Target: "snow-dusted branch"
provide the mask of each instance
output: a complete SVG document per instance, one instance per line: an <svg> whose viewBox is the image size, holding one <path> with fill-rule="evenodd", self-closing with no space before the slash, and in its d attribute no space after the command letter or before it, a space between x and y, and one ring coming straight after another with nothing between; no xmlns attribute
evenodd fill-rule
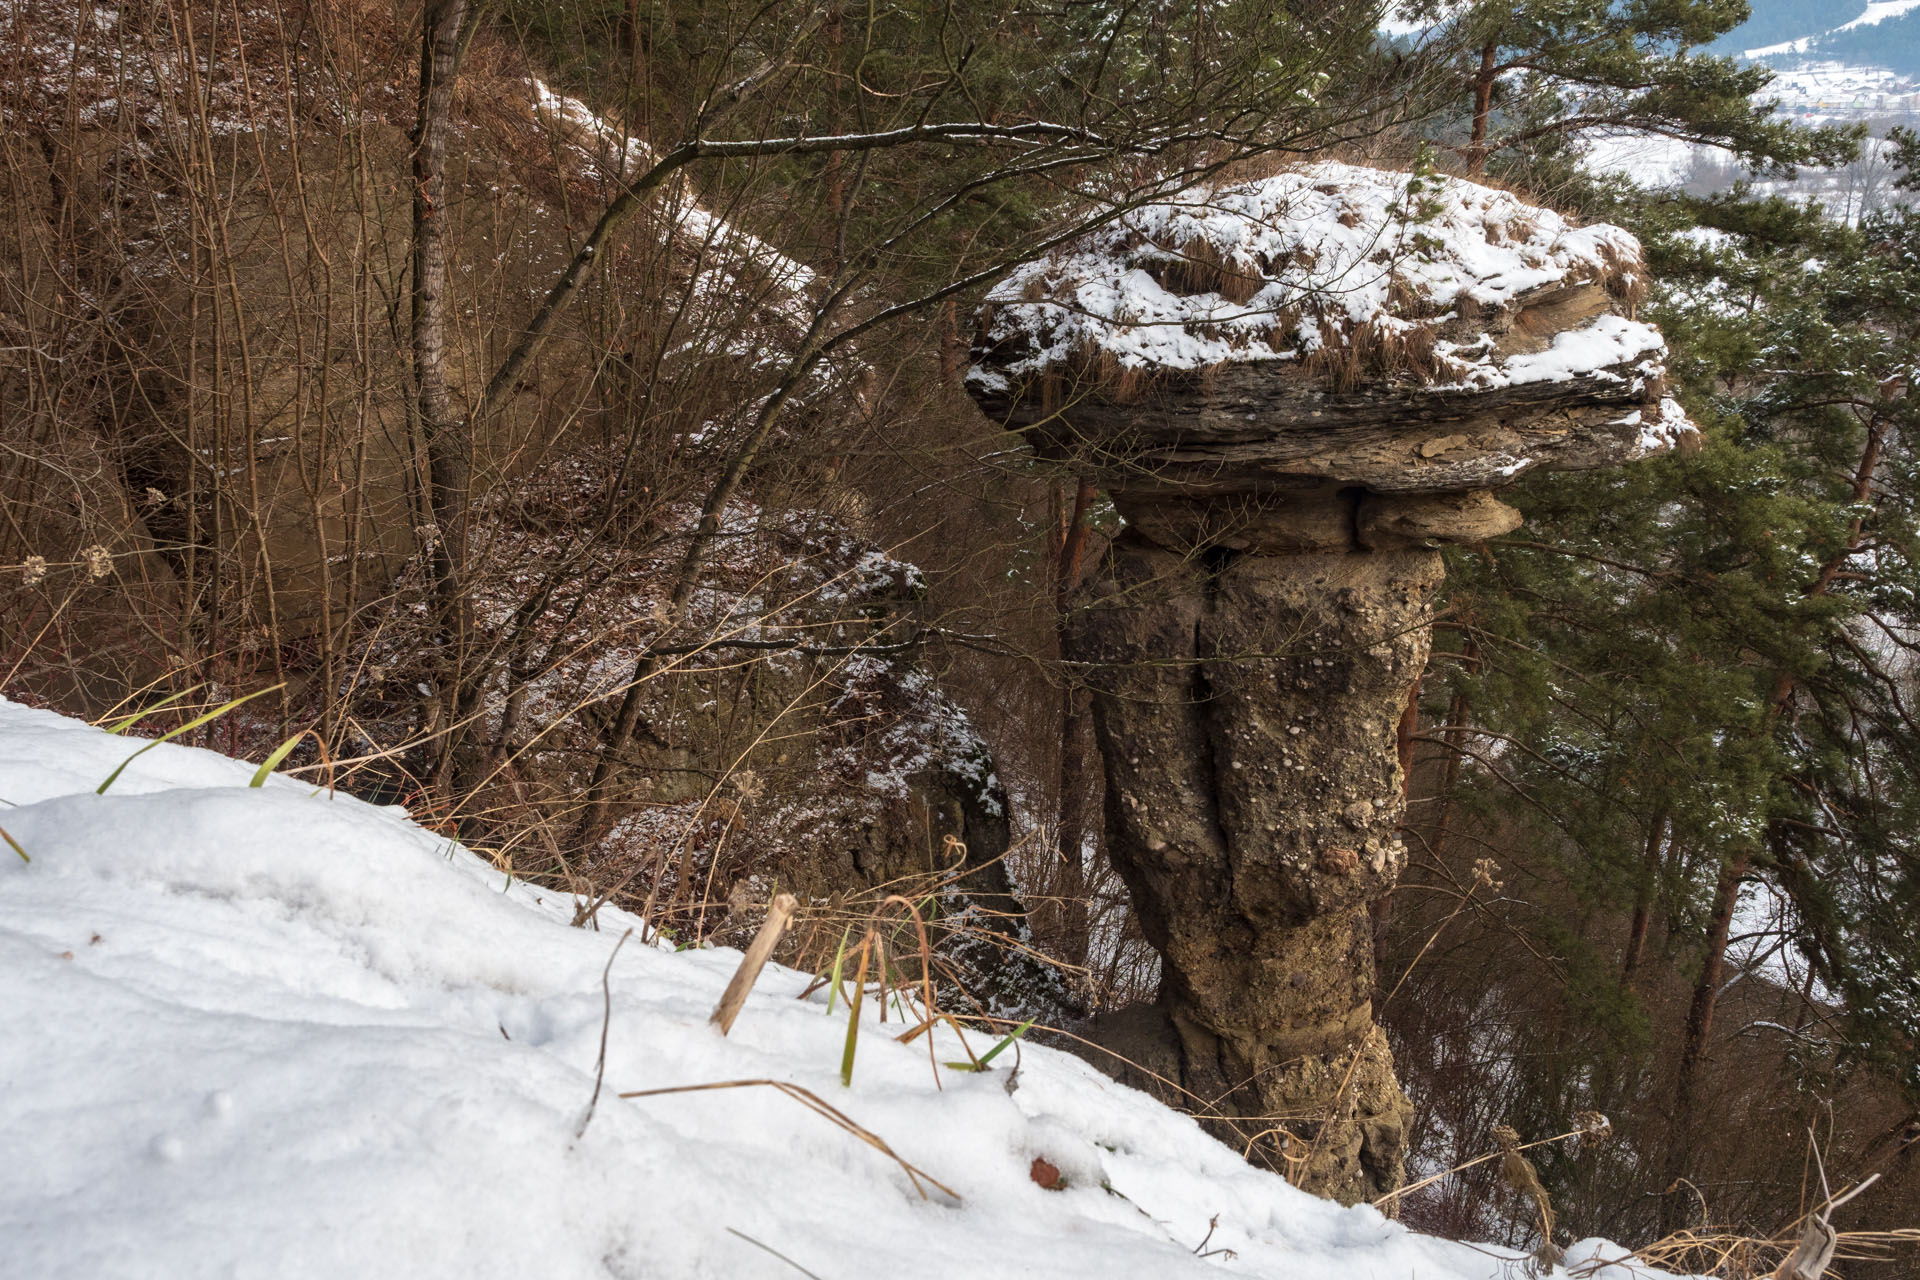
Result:
<svg viewBox="0 0 1920 1280"><path fill-rule="evenodd" d="M927 144L1017 144L1033 146L1074 142L1094 151L1080 160L1121 153L1148 153L1174 144L1174 137L1118 145L1092 130L1040 121L1005 126L971 121L940 124L919 123L901 128L864 133L731 140L693 139L678 145L629 182L609 204L552 287L517 342L491 377L473 414L476 419L492 415L549 338L555 322L577 294L588 272L615 231L644 204L648 196L681 170L701 160L872 151Z"/></svg>

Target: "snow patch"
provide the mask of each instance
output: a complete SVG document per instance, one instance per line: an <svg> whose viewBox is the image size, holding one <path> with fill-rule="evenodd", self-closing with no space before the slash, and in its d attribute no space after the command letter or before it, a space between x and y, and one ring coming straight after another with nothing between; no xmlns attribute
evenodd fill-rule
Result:
<svg viewBox="0 0 1920 1280"><path fill-rule="evenodd" d="M639 178L656 161L654 150L644 141L599 114L581 100L555 92L537 77L527 80L535 118L576 150L592 169L620 183ZM795 303L805 303L804 293L816 283L816 273L756 236L706 211L693 201L683 175L675 177L671 189L676 195L678 229L693 243L718 259L717 267L727 287L738 287L728 274L731 259L753 264ZM804 310L794 313L804 318Z"/></svg>
<svg viewBox="0 0 1920 1280"><path fill-rule="evenodd" d="M800 1000L807 976L771 965L727 1039L706 1019L739 954L614 945L632 919L603 908L601 933L567 927L570 904L503 876L475 854L389 810L283 779L249 789L251 766L169 743L145 754L104 797L93 789L135 746L78 722L0 700L0 822L33 860L0 859L0 1122L11 1158L0 1166L0 1229L10 1270L46 1280L159 1275L790 1278L788 1258L816 1275L1139 1277L1284 1274L1302 1280L1418 1275L1425 1280L1499 1280L1521 1268L1519 1253L1423 1238L1369 1208L1340 1209L1247 1165L1185 1118L1057 1051L1026 1045L1018 1069L932 1079L925 1043L899 1044L877 1022L861 1040L852 1089L837 1079L846 1015L827 1016L824 993ZM770 1088L620 1099L619 1092L747 1079L787 1080L828 1099L959 1194L921 1199L897 1165ZM1065 1190L1041 1190L1028 1175L1035 1156L1065 1172ZM604 1088L583 1134L608 999ZM932 1056L961 1057L951 1030L940 1029ZM1208 1259L1193 1254L1217 1217Z"/></svg>
<svg viewBox="0 0 1920 1280"><path fill-rule="evenodd" d="M1468 375L1456 385L1481 389L1544 382L1558 382L1591 376L1624 382L1627 378L1610 370L1642 360L1660 361L1666 353L1665 341L1654 326L1613 314L1602 314L1583 327L1558 333L1545 351L1513 355L1502 364L1488 362L1472 363Z"/></svg>
<svg viewBox="0 0 1920 1280"><path fill-rule="evenodd" d="M971 372L976 385L1001 390L1007 381L1098 358L1125 370L1193 371L1230 363L1295 361L1349 341L1364 326L1385 342L1432 331L1465 308L1504 309L1534 290L1586 281L1629 282L1641 256L1637 239L1614 225L1577 227L1552 211L1526 205L1511 194L1466 181L1323 163L1127 211L1073 246L1015 270L989 294L986 311L991 364ZM1441 351L1441 381L1468 387L1583 376L1662 349L1652 328L1606 315L1556 345L1552 358L1519 357L1503 363L1483 347L1453 346Z"/></svg>
<svg viewBox="0 0 1920 1280"><path fill-rule="evenodd" d="M1584 166L1592 173L1619 176L1642 188L1659 189L1681 186L1687 181L1701 156L1714 156L1727 163L1734 162L1734 154L1723 148L1639 132L1596 133L1582 138Z"/></svg>

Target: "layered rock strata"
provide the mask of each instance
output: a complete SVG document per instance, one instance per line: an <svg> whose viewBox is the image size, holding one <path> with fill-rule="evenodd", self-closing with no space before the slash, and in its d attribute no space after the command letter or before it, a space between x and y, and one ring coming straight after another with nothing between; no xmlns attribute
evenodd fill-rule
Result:
<svg viewBox="0 0 1920 1280"><path fill-rule="evenodd" d="M1098 478L1127 522L1077 606L1068 655L1087 674L1106 774L1108 851L1165 966L1159 1002L1097 1019L1089 1037L1128 1060L1118 1073L1210 1118L1229 1138L1272 1153L1300 1185L1351 1203L1400 1185L1410 1110L1375 1018L1371 903L1392 889L1405 861L1396 731L1426 661L1444 543L1481 541L1514 530L1520 516L1491 492L1532 470L1605 466L1669 450L1693 430L1663 387L1664 343L1633 311L1643 290L1638 243L1615 227L1582 228L1476 184L1327 164L1181 197L1133 211L1058 255L1023 268L990 295L969 384L985 411L1026 434L1035 449Z"/></svg>

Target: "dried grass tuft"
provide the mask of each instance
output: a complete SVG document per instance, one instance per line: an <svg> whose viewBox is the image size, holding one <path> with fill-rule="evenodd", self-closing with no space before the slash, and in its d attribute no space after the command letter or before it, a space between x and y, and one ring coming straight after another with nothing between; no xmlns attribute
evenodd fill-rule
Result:
<svg viewBox="0 0 1920 1280"><path fill-rule="evenodd" d="M1336 333L1330 341L1322 328L1323 341L1307 358L1303 365L1309 374L1323 379L1334 391L1344 393L1353 390L1364 379L1387 380L1409 378L1425 385L1437 381L1445 370L1437 351L1437 335L1428 325L1404 325L1386 321L1369 321L1342 335Z"/></svg>
<svg viewBox="0 0 1920 1280"><path fill-rule="evenodd" d="M802 909L791 934L789 965L816 975L801 996L804 1000L825 986L829 991L829 1011L844 999L850 1005L871 995L882 1002L882 1022L891 1007L908 1028L895 1038L908 1043L943 1022L955 1031L972 1070L983 1062L967 1041L962 1022L997 1025L971 993L981 964L1031 963L1052 968L1065 968L1024 941L1016 921L967 896L963 882L982 868L966 866L966 845L948 835L942 856L943 868L914 874L860 892L840 894ZM937 1087L940 1081L931 1037L927 1048ZM857 1044L857 1031L850 1025L849 1044ZM974 1014L954 1012L971 1004Z"/></svg>
<svg viewBox="0 0 1920 1280"><path fill-rule="evenodd" d="M1512 1190L1528 1198L1534 1207L1541 1243L1529 1260L1529 1269L1537 1276L1547 1276L1563 1259L1563 1253L1554 1239L1554 1215L1550 1199L1534 1165L1522 1152L1520 1134L1508 1124L1494 1126L1492 1132L1500 1151L1502 1178ZM1583 1124L1582 1136L1588 1131Z"/></svg>
<svg viewBox="0 0 1920 1280"><path fill-rule="evenodd" d="M1633 1262L1679 1275L1715 1276L1727 1280L1758 1280L1762 1277L1790 1280L1827 1273L1834 1262L1888 1262L1904 1249L1920 1248L1920 1227L1875 1231L1833 1231L1833 1248L1819 1272L1795 1263L1796 1254L1805 1262L1819 1260L1801 1249L1809 1233L1788 1231L1770 1238L1710 1226L1677 1231L1631 1253ZM1568 1274L1582 1280L1623 1259L1608 1258L1571 1268Z"/></svg>
<svg viewBox="0 0 1920 1280"><path fill-rule="evenodd" d="M1090 394L1114 404L1135 404L1165 378L1164 371L1123 363L1113 352L1089 343L1076 352L1066 364L1050 368L1043 376L1039 387L1042 406L1048 412L1055 412Z"/></svg>
<svg viewBox="0 0 1920 1280"><path fill-rule="evenodd" d="M1609 295L1626 305L1629 316L1635 315L1648 296L1649 284L1645 267L1640 261L1622 253L1617 246L1608 243L1601 246L1600 252L1604 265L1596 280L1606 289Z"/></svg>
<svg viewBox="0 0 1920 1280"><path fill-rule="evenodd" d="M1173 257L1172 261L1161 263L1157 274L1160 284L1170 292L1187 296L1214 292L1236 304L1245 304L1268 283L1259 272L1235 265L1222 257L1215 246L1203 237L1195 237L1178 246L1159 246Z"/></svg>
<svg viewBox="0 0 1920 1280"><path fill-rule="evenodd" d="M1297 308L1285 308L1276 313L1267 336L1267 344L1276 351L1284 351L1293 347L1298 341L1298 333L1302 318L1302 312Z"/></svg>

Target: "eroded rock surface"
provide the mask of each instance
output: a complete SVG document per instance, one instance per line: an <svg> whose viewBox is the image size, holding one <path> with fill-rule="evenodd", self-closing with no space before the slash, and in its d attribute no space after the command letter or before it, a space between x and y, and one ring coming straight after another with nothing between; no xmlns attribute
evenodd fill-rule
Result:
<svg viewBox="0 0 1920 1280"><path fill-rule="evenodd" d="M1311 1183L1341 1199L1371 1198L1397 1179L1410 1112L1372 1019L1373 947L1367 904L1394 884L1406 856L1395 831L1402 812L1401 771L1388 743L1428 653L1430 603L1443 575L1438 552L1181 555L1128 532L1114 547L1075 632L1076 654L1099 663L1097 726L1107 764L1110 856L1132 891L1146 935L1167 959L1161 1006L1178 1059L1171 1077L1201 1096L1231 1101L1230 1115L1265 1118L1294 1132ZM1322 1115L1328 1092L1342 1095L1333 1117Z"/></svg>
<svg viewBox="0 0 1920 1280"><path fill-rule="evenodd" d="M1193 1110L1237 1146L1266 1153L1300 1185L1349 1203L1400 1185L1410 1110L1374 1016L1371 903L1392 889L1406 856L1396 833L1405 803L1395 733L1426 660L1443 545L1499 537L1521 520L1493 491L1532 470L1599 467L1667 451L1693 431L1666 388L1661 335L1634 315L1644 286L1637 242L1618 227L1578 227L1505 193L1463 182L1325 163L1133 209L1056 255L1021 268L989 298L969 385L985 411L1026 434L1035 449L1099 479L1128 525L1084 594L1068 648L1087 674L1106 773L1108 847L1148 938L1165 960L1159 1001L1095 1018L1088 1037L1121 1059L1116 1074Z"/></svg>

